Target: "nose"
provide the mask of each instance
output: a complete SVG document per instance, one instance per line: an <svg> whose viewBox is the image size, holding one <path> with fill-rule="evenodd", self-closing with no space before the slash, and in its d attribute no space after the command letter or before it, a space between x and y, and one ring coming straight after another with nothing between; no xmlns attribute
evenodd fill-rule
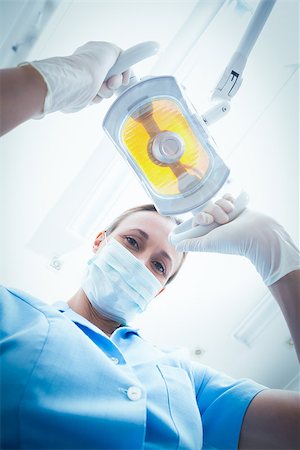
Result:
<svg viewBox="0 0 300 450"><path fill-rule="evenodd" d="M150 252L145 251L141 253L140 252L137 256L136 254L137 260L138 258L140 262L142 262L152 273L151 256Z"/></svg>

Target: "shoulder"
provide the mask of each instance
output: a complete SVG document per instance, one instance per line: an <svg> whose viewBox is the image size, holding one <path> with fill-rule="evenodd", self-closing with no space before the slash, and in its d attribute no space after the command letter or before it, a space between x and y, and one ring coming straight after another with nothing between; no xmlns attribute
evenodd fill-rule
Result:
<svg viewBox="0 0 300 450"><path fill-rule="evenodd" d="M7 288L3 286L0 286L0 301L1 307L3 307L8 304L13 305L11 304L16 303L21 306L23 304L27 304L32 306L33 307L40 307L46 305L42 301L20 290L12 288Z"/></svg>
<svg viewBox="0 0 300 450"><path fill-rule="evenodd" d="M45 303L29 294L18 289L2 286L0 286L0 300L1 304L4 304L4 302L10 302L15 301L27 303L32 305L33 306L41 306L45 305Z"/></svg>
<svg viewBox="0 0 300 450"><path fill-rule="evenodd" d="M38 312L44 313L44 314L52 312L57 311L56 308L29 294L25 292L18 289L8 287L0 286L0 309L15 308L30 308Z"/></svg>
<svg viewBox="0 0 300 450"><path fill-rule="evenodd" d="M243 378L237 379L226 374L220 371L218 371L208 366L193 362L192 365L193 374L197 384L197 396L200 401L200 398L203 407L207 401L208 405L212 399L216 400L216 398L222 398L222 401L227 398L231 403L235 397L240 401L246 400L246 402L260 391L266 388L265 387L247 378Z"/></svg>
<svg viewBox="0 0 300 450"><path fill-rule="evenodd" d="M49 318L54 315L59 315L58 311L52 306L45 303L27 293L14 289L0 286L0 309L1 325L0 329L1 333L1 337L19 332L19 330L23 330L31 328L43 330L45 333L49 325Z"/></svg>

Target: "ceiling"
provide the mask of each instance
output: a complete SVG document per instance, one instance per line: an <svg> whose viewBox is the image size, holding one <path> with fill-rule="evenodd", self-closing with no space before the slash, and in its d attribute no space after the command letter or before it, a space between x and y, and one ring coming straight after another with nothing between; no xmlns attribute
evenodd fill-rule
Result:
<svg viewBox="0 0 300 450"><path fill-rule="evenodd" d="M49 302L68 299L79 286L94 234L108 225L111 219L128 207L150 201L141 186L108 140L100 126L112 100L71 115L54 113L41 120L31 120L4 136L1 141L0 166L1 204L0 283L24 290ZM82 1L52 2L52 16L43 21L30 45L18 54L10 55L11 43L30 31L30 17L37 2L2 1L0 6L2 51L7 65L14 65L24 58L29 60L72 53L75 48L90 40L111 41L125 49L145 40L155 40L161 44L160 54L138 64L135 70L142 76L149 74L173 74L185 86L187 94L201 115L209 106L209 95L239 41L257 5L256 1L231 0L225 1ZM288 329L275 303L253 267L244 258L209 254L190 254L177 279L150 306L147 312L136 323L146 338L163 347L180 346L196 360L237 377L248 377L274 388L295 388L299 380L298 365ZM223 120L211 126L211 131L223 157L232 170L232 178L250 194L250 207L271 215L285 227L295 241L299 244L299 151L298 136L299 112L299 5L297 1L278 0L247 64L241 89L232 102L231 111ZM83 237L70 233L70 222L83 207L92 209L92 225ZM254 336L248 345L233 337L242 322L250 323L247 316L257 311L252 326ZM96 178L100 191L91 203L89 193ZM57 270L49 264L53 255L60 256L61 269Z"/></svg>

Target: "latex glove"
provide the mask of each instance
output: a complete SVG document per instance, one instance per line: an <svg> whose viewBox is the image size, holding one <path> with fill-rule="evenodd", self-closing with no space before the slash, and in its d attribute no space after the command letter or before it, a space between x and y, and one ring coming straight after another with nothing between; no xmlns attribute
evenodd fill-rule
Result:
<svg viewBox="0 0 300 450"><path fill-rule="evenodd" d="M214 204L210 205L197 215L195 216L194 224L207 225L214 221L223 225L216 228L202 237L189 239L184 240L177 244L176 250L182 252L196 251L201 252L212 252L245 256L253 263L266 285L270 286L285 275L295 270L300 268L300 255L299 251L288 234L282 226L269 216L247 209L239 216L230 222L227 213L231 211L234 207L234 199L227 193L223 198Z"/></svg>
<svg viewBox="0 0 300 450"><path fill-rule="evenodd" d="M43 113L40 117L55 111L70 112L75 112L80 110L91 103L98 103L104 98L110 97L122 84L126 85L129 81L129 71L111 78L104 82L105 77L110 69L116 61L121 51L118 47L110 43L104 42L89 42L75 50L73 55L65 57L55 57L39 61L34 61L30 63L42 76L47 86L48 90L45 101Z"/></svg>

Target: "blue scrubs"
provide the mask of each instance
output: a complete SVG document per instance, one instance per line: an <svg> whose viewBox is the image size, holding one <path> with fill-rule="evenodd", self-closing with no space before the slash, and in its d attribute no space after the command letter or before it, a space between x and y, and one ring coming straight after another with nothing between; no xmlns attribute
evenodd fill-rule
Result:
<svg viewBox="0 0 300 450"><path fill-rule="evenodd" d="M243 417L248 406L255 395L265 388L249 380L243 379L238 381L204 366L183 359L175 352L164 352L144 340L136 330L126 326L117 329L110 338L88 321L63 304L59 307L48 305L22 292L0 288L1 346L1 449L127 449L202 449L236 449Z"/></svg>

